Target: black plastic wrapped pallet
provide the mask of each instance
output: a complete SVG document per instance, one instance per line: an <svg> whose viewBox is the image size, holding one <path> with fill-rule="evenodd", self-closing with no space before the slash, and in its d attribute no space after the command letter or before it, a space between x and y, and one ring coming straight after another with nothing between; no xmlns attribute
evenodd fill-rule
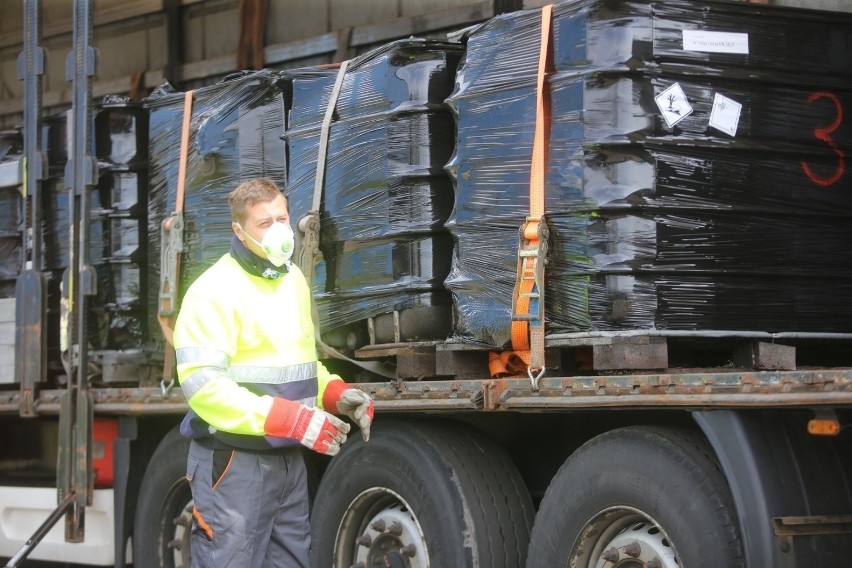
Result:
<svg viewBox="0 0 852 568"><path fill-rule="evenodd" d="M102 198L102 208L94 213L104 228L103 257L102 265L98 267L100 281L96 300L102 315L100 346L105 349L139 349L148 342L146 309L148 280L147 276L148 238L147 204L148 198L148 111L139 104L122 97L109 96L99 105L95 120L95 143L99 169L98 191Z"/></svg>
<svg viewBox="0 0 852 568"><path fill-rule="evenodd" d="M13 128L0 131L0 162L13 160L19 158L23 151L23 136L20 128Z"/></svg>
<svg viewBox="0 0 852 568"><path fill-rule="evenodd" d="M46 329L48 350L47 356L49 377L64 373L59 345L60 315L60 285L63 271L68 264L70 235L69 218L69 204L64 184L64 171L67 160L67 145L66 112L44 117L41 130L41 145L47 160L47 177L41 181L41 191L42 221L40 229L42 236L42 252L41 263L45 280L46 296Z"/></svg>
<svg viewBox="0 0 852 568"><path fill-rule="evenodd" d="M69 267L72 237L70 224L71 220L71 195L65 184L65 169L68 158L67 137L67 113L59 113L44 118L42 126L42 146L46 151L48 166L48 174L41 185L42 227L42 267L48 282L48 296L47 305L48 319L58 323L59 313L59 283L65 270ZM105 234L103 221L95 215L89 225L89 250L90 262L95 266L103 261L103 246ZM96 186L91 188L89 206L91 212L101 208L102 201L100 189ZM97 269L99 282L103 281L103 273ZM97 330L96 326L91 326L91 330ZM58 354L53 358L58 362Z"/></svg>
<svg viewBox="0 0 852 568"><path fill-rule="evenodd" d="M291 96L289 89L290 72L265 70L227 78L223 82L196 90L194 96L186 172L184 215L184 243L180 287L181 293L207 268L229 250L233 233L227 196L240 182L257 177L271 178L283 189L286 182L285 143L281 140L285 113L284 100ZM159 92L146 100L145 105L150 111L150 187L148 207L148 239L149 314L157 314L160 270L161 223L175 208L184 99L184 93ZM294 72L298 75L317 72L306 70ZM158 326L153 319L149 324L153 330Z"/></svg>
<svg viewBox="0 0 852 568"><path fill-rule="evenodd" d="M22 201L19 189L15 187L0 188L0 298L9 298L15 296L15 282L21 268L22 254L21 248L22 238L21 232L22 226ZM21 158L23 147L23 140L21 131L17 129L0 131L0 163L17 161Z"/></svg>
<svg viewBox="0 0 852 568"><path fill-rule="evenodd" d="M22 207L20 194L18 188L0 188L0 236L7 237L16 237L20 242L21 238L21 212Z"/></svg>
<svg viewBox="0 0 852 568"><path fill-rule="evenodd" d="M124 97L108 96L98 105L94 121L95 145L99 167L111 171L140 171L147 169L149 132L148 111L139 103L135 103Z"/></svg>
<svg viewBox="0 0 852 568"><path fill-rule="evenodd" d="M94 349L135 347L141 344L144 338L139 325L144 316L135 313L132 321L125 321L124 316L115 316L110 305L109 291L115 288L108 261L113 251L113 234L118 229L113 207L115 185L121 183L112 178L130 175L110 171L115 165L106 160L98 145L106 134L95 128L92 148L99 162L99 179L97 184L90 188L89 259L97 278L97 295L92 298L88 315L90 319L88 344ZM42 224L42 266L47 282L47 313L49 334L58 334L60 313L60 283L70 261L71 226L71 196L64 182L64 172L67 160L67 115L63 113L45 117L42 130L42 147L46 149L48 164L48 175L41 183ZM63 371L57 347L48 354L51 374ZM134 143L144 150L137 162L138 168L145 168L146 134ZM116 332L118 328L135 330L132 341L128 341L127 334ZM100 106L95 109L95 123L106 115ZM49 340L50 345L58 346L58 336ZM142 131L144 135L147 121L142 119ZM130 135L136 139L137 134L134 128ZM141 284L132 283L137 290ZM118 335L125 336L116 342Z"/></svg>
<svg viewBox="0 0 852 568"><path fill-rule="evenodd" d="M419 325L403 323L400 340L444 339L448 333L450 299L443 287L451 256L452 238L442 227L453 206L452 186L443 168L453 149L453 122L444 100L451 90L462 47L456 44L410 39L383 46L352 61L344 78L330 130L321 216L321 258L316 265L314 287L326 341L350 348L367 342L365 320L395 311L417 313ZM288 188L292 218L298 219L310 209L313 196L321 125L336 77L332 75L293 82L293 102L286 136L289 160ZM375 342L392 342L396 338L376 332Z"/></svg>
<svg viewBox="0 0 852 568"><path fill-rule="evenodd" d="M42 230L43 240L42 265L46 271L62 272L69 266L71 237L70 219L71 209L70 193L65 185L65 169L68 158L67 147L67 117L65 113L45 117L42 130L42 147L46 149L48 164L48 175L42 182L42 203L43 221ZM89 226L89 238L90 242L89 255L91 264L101 264L104 258L105 224L95 213ZM89 209L94 212L102 209L108 198L102 195L101 189L97 186L93 186L90 191Z"/></svg>
<svg viewBox="0 0 852 568"><path fill-rule="evenodd" d="M708 2L593 2L583 0L555 5L553 23L555 72L548 77L552 103L546 211L551 233L546 293L548 334L636 330L812 332L852 333L852 301L846 292L852 284L852 193L844 159L852 145L852 127L837 120L852 101L852 18L843 15ZM456 339L499 347L507 346L517 255L517 231L527 214L541 12L535 10L499 16L471 32L450 103L457 117L458 145L448 168L455 182L456 204L448 226L458 242L448 286L454 293ZM809 60L816 45L825 47L816 63Z"/></svg>
<svg viewBox="0 0 852 568"><path fill-rule="evenodd" d="M60 272L68 266L70 251L70 229L69 225L70 203L64 181L64 170L68 159L67 138L67 113L60 113L45 117L42 123L41 136L41 145L45 152L48 165L48 176L42 183L43 243L42 267L49 272Z"/></svg>

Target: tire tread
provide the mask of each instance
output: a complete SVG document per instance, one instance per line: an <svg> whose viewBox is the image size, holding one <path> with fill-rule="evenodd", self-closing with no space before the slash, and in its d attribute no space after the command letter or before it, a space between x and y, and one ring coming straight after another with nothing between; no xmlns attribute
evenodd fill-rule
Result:
<svg viewBox="0 0 852 568"><path fill-rule="evenodd" d="M563 463L546 491L532 531L528 568L540 568L560 563L566 546L570 549L576 534L565 534L560 524L572 525L565 507L578 497L578 484L594 473L589 467L603 456L619 456L619 449L641 447L655 453L646 459L666 460L673 475L681 474L697 489L697 493L708 499L726 544L718 547L716 556L723 552L720 566L735 568L744 566L744 554L732 498L725 478L708 442L697 433L656 426L635 426L615 429L595 437L582 446Z"/></svg>

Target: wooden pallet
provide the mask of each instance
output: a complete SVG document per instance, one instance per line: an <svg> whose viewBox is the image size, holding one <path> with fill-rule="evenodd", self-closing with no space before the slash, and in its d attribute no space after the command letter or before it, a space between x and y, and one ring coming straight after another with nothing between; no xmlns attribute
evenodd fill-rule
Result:
<svg viewBox="0 0 852 568"><path fill-rule="evenodd" d="M670 349L673 343L663 336L638 336L621 337L578 337L548 341L546 352L546 363L549 374L556 372L562 375L605 374L632 372L663 372L670 367ZM363 360L392 359L396 362L398 379L418 379L444 377L460 380L481 379L489 376L489 349L459 342L421 342L417 343L400 343L366 346L355 351L354 358ZM751 370L796 370L796 347L745 338L729 338L724 363L715 365L721 368ZM675 342L675 350L681 347Z"/></svg>

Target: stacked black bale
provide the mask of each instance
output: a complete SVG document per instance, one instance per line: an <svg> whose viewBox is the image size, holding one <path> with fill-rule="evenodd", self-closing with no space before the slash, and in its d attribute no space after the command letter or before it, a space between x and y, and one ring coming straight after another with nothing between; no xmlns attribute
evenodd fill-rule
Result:
<svg viewBox="0 0 852 568"><path fill-rule="evenodd" d="M68 138L68 113L57 113L44 118L41 131L41 145L47 157L47 177L41 182L42 236L41 267L45 278L47 292L46 315L47 320L48 370L49 375L61 375L65 371L62 359L60 337L62 310L60 306L62 295L61 284L71 261L71 244L80 234L71 228L73 196L66 184L66 168L69 157ZM89 319L87 344L94 349L105 349L110 345L109 318L104 309L103 291L107 285L107 272L105 264L109 230L103 211L110 199L99 183L89 189L89 210L91 214L88 228L89 240L89 261L95 270L99 295L91 299L87 315ZM93 135L91 152L95 152L96 143Z"/></svg>
<svg viewBox="0 0 852 568"><path fill-rule="evenodd" d="M65 372L60 344L61 294L61 284L64 272L69 267L72 237L71 232L71 193L65 185L65 170L68 160L68 144L67 113L57 113L45 117L42 122L41 135L41 146L47 158L47 175L41 184L42 224L40 228L42 235L41 267L45 278L47 292L46 313L47 324L46 328L48 351L48 374L60 376ZM90 227L92 237L98 233L98 226ZM97 192L91 192L92 201L98 198ZM97 249L91 258L98 258ZM96 329L90 325L90 330Z"/></svg>
<svg viewBox="0 0 852 568"><path fill-rule="evenodd" d="M109 96L95 108L92 145L98 164L99 177L96 185L90 188L89 260L97 275L97 293L90 305L89 345L96 349L123 349L140 347L144 342L144 302L142 294L146 284L142 276L147 235L146 216L148 130L147 113L141 106ZM42 264L48 283L48 318L52 321L59 321L59 285L71 259L71 194L66 186L65 171L68 155L67 115L63 113L46 117L42 131L42 147L46 149L49 176L42 182L43 234ZM49 345L58 345L58 341L49 341ZM58 329L58 324L48 329Z"/></svg>
<svg viewBox="0 0 852 568"><path fill-rule="evenodd" d="M444 101L451 91L461 51L460 45L412 39L392 43L352 60L344 77L330 129L321 212L321 259L317 264L314 286L324 338L334 346L354 348L369 342L367 321L373 317L373 341L380 343L436 339L444 340L450 332L451 298L442 285L451 265L452 239L443 226L453 206L452 184L442 168L453 152L453 119ZM286 134L289 158L288 185L291 215L295 222L310 209L313 197L321 127L336 77L332 75L293 82L292 108ZM395 333L394 316L400 319Z"/></svg>
<svg viewBox="0 0 852 568"><path fill-rule="evenodd" d="M286 182L285 144L281 139L284 130L285 100L289 100L290 73L266 70L236 75L216 84L194 91L186 173L184 215L184 236L180 288L182 293L207 268L229 251L232 234L228 195L240 182L257 177L271 178L283 189ZM149 298L148 313L156 318L160 285L161 222L175 210L184 102L184 93L166 92L162 89L145 101L150 113L150 189L148 205L148 250ZM292 73L297 76L317 72L307 70ZM152 329L159 327L155 320L151 320Z"/></svg>
<svg viewBox="0 0 852 568"><path fill-rule="evenodd" d="M10 187L0 187L0 298L14 298L16 279L21 270L22 254L21 246L22 242L22 201L19 187L14 185ZM23 146L22 132L16 128L0 132L0 166L7 168L18 168L22 156Z"/></svg>
<svg viewBox="0 0 852 568"><path fill-rule="evenodd" d="M42 183L43 242L42 267L49 280L60 281L62 273L69 265L72 239L70 225L71 207L70 194L65 184L65 168L68 161L68 148L67 113L58 113L47 117L43 120L41 146L46 154L48 166L46 179ZM98 197L95 191L93 198Z"/></svg>
<svg viewBox="0 0 852 568"><path fill-rule="evenodd" d="M101 317L99 345L106 350L142 348L147 339L147 257L148 234L147 211L148 181L148 112L140 104L123 97L109 96L99 105L95 119L94 136L99 175L97 191L101 208L92 211L102 235L99 250L100 262L96 265L99 281L96 309Z"/></svg>
<svg viewBox="0 0 852 568"><path fill-rule="evenodd" d="M647 331L694 334L726 332L852 333L852 183L844 165L852 140L852 127L840 117L852 102L852 19L846 15L707 2L605 2L577 0L554 7L553 38L555 73L550 76L552 115L546 183L546 212L551 234L546 290L548 334ZM507 346L519 229L529 209L529 174L534 125L541 10L496 17L470 34L451 103L457 117L458 146L449 168L457 191L454 215L447 225L458 241L448 286L454 293L457 339L498 347Z"/></svg>

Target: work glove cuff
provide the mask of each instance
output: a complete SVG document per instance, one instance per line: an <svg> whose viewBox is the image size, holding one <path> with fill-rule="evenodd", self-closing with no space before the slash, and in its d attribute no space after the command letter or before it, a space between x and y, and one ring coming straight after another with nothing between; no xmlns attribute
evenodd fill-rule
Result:
<svg viewBox="0 0 852 568"><path fill-rule="evenodd" d="M280 398L274 398L272 406L266 420L264 428L267 435L293 439L314 451L328 455L334 455L338 453L342 444L346 441L350 426L336 417L317 408L310 408L300 403Z"/></svg>
<svg viewBox="0 0 852 568"><path fill-rule="evenodd" d="M344 392L352 387L339 378L328 382L324 390L322 400L322 406L327 412L338 413L337 403L341 398Z"/></svg>

